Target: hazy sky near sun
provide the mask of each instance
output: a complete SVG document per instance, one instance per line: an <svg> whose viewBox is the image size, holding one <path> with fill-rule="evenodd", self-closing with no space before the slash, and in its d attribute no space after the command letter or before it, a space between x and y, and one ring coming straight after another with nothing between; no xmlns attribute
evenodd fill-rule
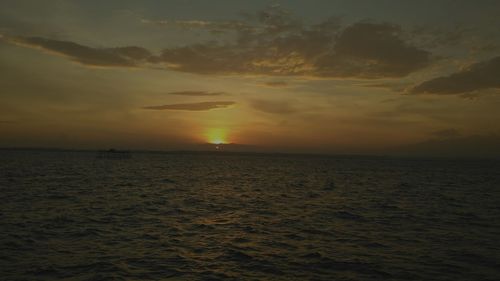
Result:
<svg viewBox="0 0 500 281"><path fill-rule="evenodd" d="M341 153L375 153L401 147L425 147L454 146L471 154L488 154L492 148L499 152L500 110L500 1L387 1L316 0L310 1L196 1L192 0L162 1L84 1L56 0L50 1L0 0L0 146L37 146L91 148L111 147L157 149L184 149L193 144L218 141L252 145L272 150Z"/></svg>

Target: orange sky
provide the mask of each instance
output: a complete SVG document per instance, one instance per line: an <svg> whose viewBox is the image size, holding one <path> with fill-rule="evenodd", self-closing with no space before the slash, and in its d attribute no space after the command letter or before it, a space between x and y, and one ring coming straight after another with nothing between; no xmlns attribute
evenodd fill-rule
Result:
<svg viewBox="0 0 500 281"><path fill-rule="evenodd" d="M315 5L294 1L215 1L209 6L203 1L108 1L61 1L43 3L36 1L1 1L0 13L0 146L86 148L115 147L133 149L192 149L202 142L243 144L267 151L287 151L341 153L386 153L392 151L445 151L450 148L468 155L499 154L500 114L500 44L498 12L500 7L496 1L437 1L433 4L387 1L374 5L372 1L318 1Z"/></svg>

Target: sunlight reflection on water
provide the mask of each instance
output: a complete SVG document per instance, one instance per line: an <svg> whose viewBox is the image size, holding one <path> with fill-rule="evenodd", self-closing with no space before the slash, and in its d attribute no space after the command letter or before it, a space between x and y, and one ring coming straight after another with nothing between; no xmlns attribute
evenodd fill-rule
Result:
<svg viewBox="0 0 500 281"><path fill-rule="evenodd" d="M0 269L4 280L50 280L68 278L79 280L99 279L154 280L173 278L177 280L264 279L273 280L412 280L493 280L499 278L500 216L499 163L479 161L409 160L404 159L221 154L135 154L131 160L97 160L94 153L72 152L0 151L0 229Z"/></svg>

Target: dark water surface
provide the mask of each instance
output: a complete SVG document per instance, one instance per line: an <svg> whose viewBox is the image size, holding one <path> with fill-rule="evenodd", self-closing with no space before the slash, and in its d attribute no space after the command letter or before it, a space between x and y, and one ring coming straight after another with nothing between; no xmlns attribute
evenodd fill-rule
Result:
<svg viewBox="0 0 500 281"><path fill-rule="evenodd" d="M500 163L492 161L408 160L400 159L222 154L134 154L130 160L97 160L94 153L72 152L0 151L0 280L320 280L500 280Z"/></svg>

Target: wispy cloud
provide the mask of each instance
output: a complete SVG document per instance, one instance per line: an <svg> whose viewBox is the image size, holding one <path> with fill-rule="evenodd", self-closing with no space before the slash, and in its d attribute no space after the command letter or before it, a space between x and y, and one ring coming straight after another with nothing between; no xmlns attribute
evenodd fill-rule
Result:
<svg viewBox="0 0 500 281"><path fill-rule="evenodd" d="M275 88L281 88L289 86L290 85L286 82L282 81L271 81L267 82L261 84L264 86Z"/></svg>
<svg viewBox="0 0 500 281"><path fill-rule="evenodd" d="M232 101L216 101L212 102L204 102L192 103L172 104L156 106L149 106L143 107L143 109L154 110L174 110L197 111L204 111L213 109L217 109L226 108L236 103Z"/></svg>
<svg viewBox="0 0 500 281"><path fill-rule="evenodd" d="M251 106L256 110L268 113L277 114L289 114L293 113L297 111L298 110L289 103L290 102L282 101L281 101L259 100L255 100L251 101Z"/></svg>
<svg viewBox="0 0 500 281"><path fill-rule="evenodd" d="M220 33L228 31L248 30L257 28L244 22L235 20L233 21L217 21L195 20L155 20L143 19L140 21L144 24L160 26L171 27L177 27L190 30L193 29L205 29L213 33Z"/></svg>
<svg viewBox="0 0 500 281"><path fill-rule="evenodd" d="M361 84L362 86L372 88L379 88L388 89L394 91L401 92L411 86L412 85L408 82L400 81L384 81L386 82L374 83L365 83Z"/></svg>
<svg viewBox="0 0 500 281"><path fill-rule="evenodd" d="M188 96L215 96L228 95L227 93L223 92L216 92L198 91L178 91L176 92L172 92L168 93L169 95Z"/></svg>

